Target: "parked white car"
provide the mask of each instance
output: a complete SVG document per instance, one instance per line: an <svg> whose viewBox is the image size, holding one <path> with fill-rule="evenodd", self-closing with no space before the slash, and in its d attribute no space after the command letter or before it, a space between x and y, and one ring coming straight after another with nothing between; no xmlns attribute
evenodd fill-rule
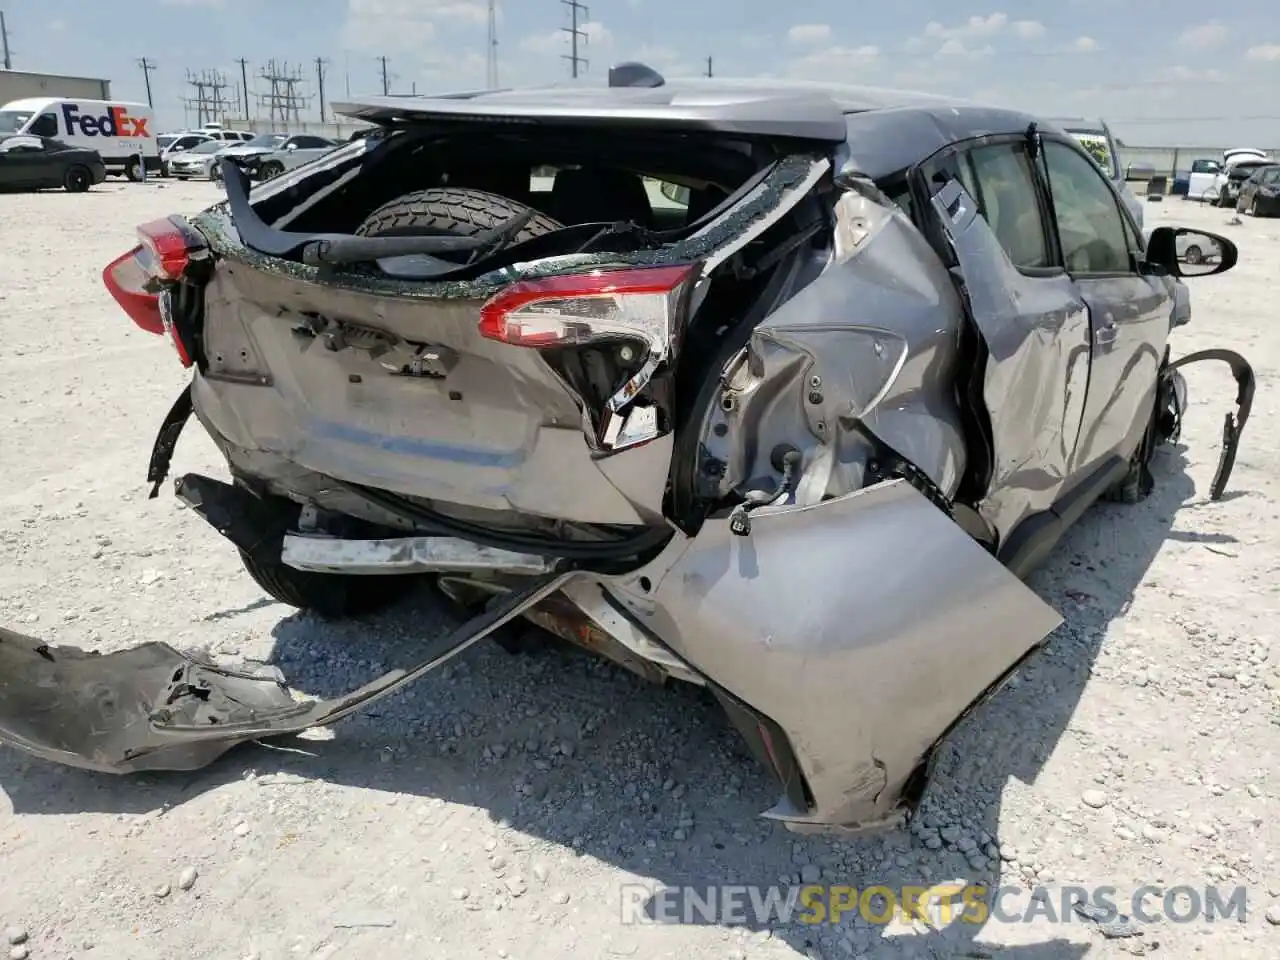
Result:
<svg viewBox="0 0 1280 960"><path fill-rule="evenodd" d="M213 178L212 170L219 155L234 146L220 139L206 138L194 146L172 156L168 163L168 175L181 180L196 178Z"/></svg>

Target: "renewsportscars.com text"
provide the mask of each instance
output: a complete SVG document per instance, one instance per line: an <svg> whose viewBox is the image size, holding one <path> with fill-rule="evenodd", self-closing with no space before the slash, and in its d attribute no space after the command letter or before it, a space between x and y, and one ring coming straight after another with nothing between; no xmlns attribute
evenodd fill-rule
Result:
<svg viewBox="0 0 1280 960"><path fill-rule="evenodd" d="M1091 922L1108 923L1126 914L1140 923L1169 922L1177 923L1208 922L1233 919L1243 924L1247 916L1247 893L1244 887L1230 888L1143 885L1123 896L1114 886L1064 886L1056 890L1009 885L996 887L955 882L925 886L871 886L860 888L848 885L761 886L733 885L650 887L643 884L624 885L621 892L621 919L624 924L685 924L764 925L778 923L835 924L858 917L877 925L918 920L945 926L955 921L980 925L992 921L1004 923L1028 923L1039 920L1054 923L1084 922L1075 909L1080 905Z"/></svg>

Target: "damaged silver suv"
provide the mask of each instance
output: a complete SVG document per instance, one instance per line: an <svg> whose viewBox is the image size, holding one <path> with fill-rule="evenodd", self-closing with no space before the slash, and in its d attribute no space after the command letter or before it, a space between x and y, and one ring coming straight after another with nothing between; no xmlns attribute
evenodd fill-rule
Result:
<svg viewBox="0 0 1280 960"><path fill-rule="evenodd" d="M329 723L397 688L522 616L658 681L673 678L709 687L780 786L771 816L797 829L885 827L918 804L936 745L1061 622L1020 580L1098 498L1137 502L1152 489L1152 449L1176 436L1188 397L1178 366L1200 358L1227 361L1239 382L1212 495L1222 494L1251 402L1254 375L1239 355L1218 350L1170 361L1169 333L1188 317L1183 275L1230 270L1238 255L1230 240L1202 234L1220 256L1195 267L1177 260L1179 229L1159 227L1145 240L1112 184L1071 135L1032 116L960 102L861 88L715 80L670 83L642 64L615 67L606 86L370 99L334 106L378 130L252 191L236 166L224 164L227 200L199 215L143 225L138 246L105 269L108 289L138 325L169 337L192 378L162 426L151 460L152 495L165 477L179 431L193 412L224 453L234 482L183 475L176 493L236 546L250 575L276 599L332 617L373 611L427 576L466 611L452 635L424 640L419 660L335 701L297 702L280 676L229 672L158 643L101 657L5 634L0 646L0 737L49 758L109 772L200 766L237 743Z"/></svg>

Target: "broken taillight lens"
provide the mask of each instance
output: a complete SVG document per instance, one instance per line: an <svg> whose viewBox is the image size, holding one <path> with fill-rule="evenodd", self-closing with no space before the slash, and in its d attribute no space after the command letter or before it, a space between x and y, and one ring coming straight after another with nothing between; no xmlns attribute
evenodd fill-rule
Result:
<svg viewBox="0 0 1280 960"><path fill-rule="evenodd" d="M172 217L147 223L137 227L139 245L112 262L103 270L103 281L111 295L135 324L145 331L159 335L168 334L184 366L191 366L190 352L176 332L168 311L162 308L162 297L170 285L186 278L193 259L203 256L208 251L203 238L180 218Z"/></svg>
<svg viewBox="0 0 1280 960"><path fill-rule="evenodd" d="M695 265L687 265L605 270L515 282L482 305L479 333L489 339L519 346L536 348L585 345L607 340L644 340L652 354L664 356L678 333L681 311L681 300L695 274Z"/></svg>

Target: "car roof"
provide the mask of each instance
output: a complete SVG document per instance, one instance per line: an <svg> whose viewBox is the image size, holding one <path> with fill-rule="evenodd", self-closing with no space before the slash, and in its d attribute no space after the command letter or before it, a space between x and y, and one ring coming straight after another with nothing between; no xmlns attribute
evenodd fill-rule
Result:
<svg viewBox="0 0 1280 960"><path fill-rule="evenodd" d="M771 136L849 144L857 169L875 179L916 163L950 143L977 136L1025 131L1037 119L1025 113L948 97L889 88L791 80L702 78L664 81L658 86L559 85L489 91L469 91L421 96L366 97L333 104L335 113L377 124L433 120L514 123L562 123L568 125L631 125L679 130L703 130L730 134Z"/></svg>
<svg viewBox="0 0 1280 960"><path fill-rule="evenodd" d="M943 105L963 102L949 98L892 89L790 80L706 78L672 80L655 87L586 85L563 85L487 91L467 91L426 96L367 97L334 104L335 113L376 123L419 119L494 120L582 124L617 123L821 140L837 142L845 138L844 115L848 113L916 105Z"/></svg>

